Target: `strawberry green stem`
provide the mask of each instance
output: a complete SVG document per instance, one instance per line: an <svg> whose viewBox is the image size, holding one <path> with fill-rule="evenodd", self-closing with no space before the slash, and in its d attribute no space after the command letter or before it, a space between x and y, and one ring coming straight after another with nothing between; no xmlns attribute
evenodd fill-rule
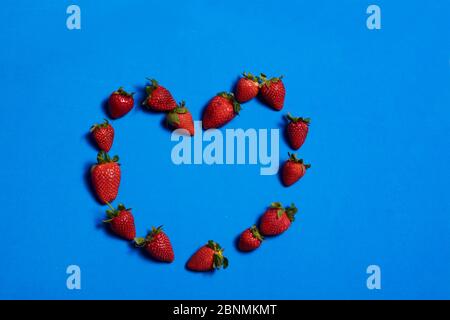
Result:
<svg viewBox="0 0 450 320"><path fill-rule="evenodd" d="M106 202L107 206L113 211L115 211L115 208L108 202Z"/></svg>
<svg viewBox="0 0 450 320"><path fill-rule="evenodd" d="M255 82L259 83L260 80L259 79L257 76L255 76L249 72L245 72L244 70L243 74L242 74L244 78L251 80Z"/></svg>
<svg viewBox="0 0 450 320"><path fill-rule="evenodd" d="M233 105L233 107L235 114L239 115L239 113L241 110L242 109L240 104L239 103L235 98L234 94L229 92L221 92L216 95L219 96L220 96L229 100Z"/></svg>
<svg viewBox="0 0 450 320"><path fill-rule="evenodd" d="M311 120L310 118L296 117L292 116L289 112L286 116L286 118L291 122L295 122L293 123L299 122L303 122L308 125L309 125Z"/></svg>
<svg viewBox="0 0 450 320"><path fill-rule="evenodd" d="M131 97L135 94L134 92L130 93L129 93L123 89L122 85L115 93L121 95L129 97Z"/></svg>
<svg viewBox="0 0 450 320"><path fill-rule="evenodd" d="M147 242L145 238L141 237L136 237L135 239L134 237L134 242L136 247L141 247L145 246Z"/></svg>
<svg viewBox="0 0 450 320"><path fill-rule="evenodd" d="M264 238L259 231L259 230L256 225L253 225L250 229L251 234L252 232L253 237L259 240L260 241L262 241Z"/></svg>
<svg viewBox="0 0 450 320"><path fill-rule="evenodd" d="M263 73L261 73L259 78L260 86L261 87L265 85L269 85L273 83L275 83L279 81L283 78L283 75L282 75L278 77L274 77L270 79L267 79L267 76Z"/></svg>
<svg viewBox="0 0 450 320"><path fill-rule="evenodd" d="M104 151L100 151L97 156L97 160L98 164L101 164L113 162L118 162L119 158L116 154L112 159L111 159L109 155Z"/></svg>
<svg viewBox="0 0 450 320"><path fill-rule="evenodd" d="M295 215L298 211L298 210L293 202L291 205L291 206L285 208L286 214L291 222L293 222L295 219Z"/></svg>

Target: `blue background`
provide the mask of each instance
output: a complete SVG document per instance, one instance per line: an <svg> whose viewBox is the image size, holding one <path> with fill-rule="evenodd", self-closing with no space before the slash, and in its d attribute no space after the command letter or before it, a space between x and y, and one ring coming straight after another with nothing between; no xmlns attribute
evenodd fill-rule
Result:
<svg viewBox="0 0 450 320"><path fill-rule="evenodd" d="M356 298L360 299L399 298L450 298L450 200L449 196L450 64L449 1L375 1L382 9L382 30L370 31L366 27L368 1L73 1L82 9L82 29L70 31L66 27L68 1L19 1L4 1L0 15L1 158L0 298L104 298L243 299ZM286 190L275 176L259 176L259 166L174 166L171 161L170 133L160 125L164 115L148 113L137 107L125 117L113 122L117 134L112 153L120 155L123 174L118 200L133 208L139 236L153 225L164 224L175 248L176 260L170 265L155 263L99 226L105 208L98 204L90 191L87 172L95 161L96 151L87 138L89 127L105 117L103 105L110 92L122 85L141 96L146 77L154 77L171 90L177 100L185 99L195 118L199 119L204 105L217 91L230 90L241 71L285 76L287 94L284 112L276 113L255 100L243 106L242 114L225 128L280 128L285 112L312 117L309 138L298 154L313 166L301 182ZM300 209L297 220L285 235L267 241L252 255L236 252L233 241L242 230L254 223L270 202L296 203ZM223 245L230 260L230 269L212 274L197 274L186 271L183 266L191 254L210 238ZM66 268L73 263L82 269L82 291L66 289ZM382 290L368 290L366 268L374 263L382 269ZM289 150L283 139L279 155L283 161Z"/></svg>

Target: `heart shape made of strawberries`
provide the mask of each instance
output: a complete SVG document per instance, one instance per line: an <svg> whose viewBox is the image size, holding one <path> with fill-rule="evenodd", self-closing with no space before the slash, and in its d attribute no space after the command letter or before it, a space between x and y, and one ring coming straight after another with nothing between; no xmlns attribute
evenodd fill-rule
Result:
<svg viewBox="0 0 450 320"><path fill-rule="evenodd" d="M115 132L109 121L105 119L104 123L92 125L91 130L92 137L98 147L97 164L93 165L90 173L93 189L99 202L109 207L106 211L106 217L104 221L115 235L127 241L133 241L136 247L145 250L154 260L167 263L173 262L175 258L174 247L162 226L154 227L143 237L136 237L136 231L134 217L131 209L122 204L114 208L111 204L118 196L122 176L118 156L110 157L108 153L113 145ZM286 90L281 76L268 79L266 75L255 76L249 73L244 73L237 82L233 93L222 92L213 97L203 111L202 125L204 130L220 128L232 121L241 110L241 104L250 101L258 96L275 111L283 110ZM297 210L294 204L284 207L280 202L272 202L262 216L258 227L254 225L241 232L237 246L240 251L245 252L257 250L266 237L279 235L288 230L295 218ZM146 88L146 97L142 103L144 107L152 111L165 113L168 128L181 130L183 134L193 136L195 132L193 117L183 101L177 104L170 91L153 79L149 79L149 84ZM215 241L209 240L197 249L186 263L186 268L193 271L212 271L222 267L226 269L229 263L223 252L223 248ZM134 93L129 93L121 87L110 95L108 102L108 114L113 119L122 118L134 108ZM292 149L298 150L304 143L308 133L310 120L306 118L297 118L287 114L288 122L285 129L288 142ZM291 186L303 177L310 165L306 164L293 153L281 168L281 181L285 187Z"/></svg>

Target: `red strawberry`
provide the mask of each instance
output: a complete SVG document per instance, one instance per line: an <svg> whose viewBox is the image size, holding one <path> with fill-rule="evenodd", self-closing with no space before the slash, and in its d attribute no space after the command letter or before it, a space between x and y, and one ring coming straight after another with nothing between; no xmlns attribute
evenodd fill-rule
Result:
<svg viewBox="0 0 450 320"><path fill-rule="evenodd" d="M90 130L93 136L93 137L97 144L100 149L108 153L112 146L114 138L114 129L109 123L106 119L105 119L104 123L98 124L94 124L91 128Z"/></svg>
<svg viewBox="0 0 450 320"><path fill-rule="evenodd" d="M220 245L211 240L206 245L200 248L190 259L187 264L187 268L193 271L212 271L219 268L223 266L224 269L228 267L228 259L223 256L223 250Z"/></svg>
<svg viewBox="0 0 450 320"><path fill-rule="evenodd" d="M131 209L127 209L123 204L119 204L117 209L115 209L111 206L109 202L107 203L110 208L106 212L109 219L103 221L106 223L110 223L111 230L117 235L125 239L129 240L133 240L136 235L135 227L134 218L131 212Z"/></svg>
<svg viewBox="0 0 450 320"><path fill-rule="evenodd" d="M159 261L172 263L174 260L174 252L170 241L168 237L162 230L162 226L158 227L159 228L152 227L152 231L144 238L135 238L135 242L136 246L140 247L144 247L151 257Z"/></svg>
<svg viewBox="0 0 450 320"><path fill-rule="evenodd" d="M307 169L312 166L309 164L304 164L303 160L297 158L295 154L287 153L290 157L285 163L282 168L281 173L282 181L285 186L289 186L293 184L303 177Z"/></svg>
<svg viewBox="0 0 450 320"><path fill-rule="evenodd" d="M289 122L286 128L287 137L290 145L294 150L298 150L303 144L307 136L310 122L310 118L293 117L288 112L287 117Z"/></svg>
<svg viewBox="0 0 450 320"><path fill-rule="evenodd" d="M192 115L189 111L185 106L185 102L183 100L178 106L167 114L166 118L168 125L176 129L186 129L192 137L194 134L194 124L193 120Z"/></svg>
<svg viewBox="0 0 450 320"><path fill-rule="evenodd" d="M243 72L243 77L239 79L236 85L235 90L235 94L236 100L240 103L244 103L256 97L259 91L259 83L258 78L250 73Z"/></svg>
<svg viewBox="0 0 450 320"><path fill-rule="evenodd" d="M263 238L258 229L256 226L251 226L253 227L249 228L242 233L239 240L238 246L241 251L246 251L246 252L255 250L256 249L261 245Z"/></svg>
<svg viewBox="0 0 450 320"><path fill-rule="evenodd" d="M223 92L216 95L208 104L203 114L203 128L206 130L212 128L218 128L226 124L232 120L240 111L240 105L235 99L232 93Z"/></svg>
<svg viewBox="0 0 450 320"><path fill-rule="evenodd" d="M177 106L175 101L171 93L164 87L158 84L156 80L152 79L148 79L151 83L146 89L147 96L143 104L145 106L150 109L154 111L168 111L173 110Z"/></svg>
<svg viewBox="0 0 450 320"><path fill-rule="evenodd" d="M271 236L278 235L284 232L289 228L292 221L294 221L294 217L297 212L297 209L293 203L290 207L283 208L281 203L275 202L270 206L263 215L260 222L260 229L261 233L267 236Z"/></svg>
<svg viewBox="0 0 450 320"><path fill-rule="evenodd" d="M104 203L112 202L117 196L121 178L121 172L119 164L117 162L119 158L115 156L111 159L107 153L103 151L98 153L97 160L98 163L92 167L91 172L91 178L93 186L100 201Z"/></svg>
<svg viewBox="0 0 450 320"><path fill-rule="evenodd" d="M134 103L134 99L133 97L134 93L129 93L125 91L121 86L117 91L113 92L110 96L108 102L110 116L113 118L119 118L123 116L129 112L133 107Z"/></svg>
<svg viewBox="0 0 450 320"><path fill-rule="evenodd" d="M262 82L260 92L262 97L268 105L278 111L282 109L284 104L285 94L285 89L284 85L282 81L282 76L276 78L272 78L268 80L267 79L266 75L262 74L260 77Z"/></svg>

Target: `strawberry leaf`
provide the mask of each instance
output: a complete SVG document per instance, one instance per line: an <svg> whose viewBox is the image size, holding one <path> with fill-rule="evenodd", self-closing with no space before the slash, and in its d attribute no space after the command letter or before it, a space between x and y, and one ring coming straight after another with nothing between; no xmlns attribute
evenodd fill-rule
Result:
<svg viewBox="0 0 450 320"><path fill-rule="evenodd" d="M253 225L250 229L251 233L252 233L253 237L260 241L262 241L264 238L261 234L256 226L257 225Z"/></svg>
<svg viewBox="0 0 450 320"><path fill-rule="evenodd" d="M277 212L277 216L279 220L285 212L284 209L278 209Z"/></svg>
<svg viewBox="0 0 450 320"><path fill-rule="evenodd" d="M147 242L145 238L139 237L138 237L134 239L135 246L140 247L141 247L145 246Z"/></svg>
<svg viewBox="0 0 450 320"><path fill-rule="evenodd" d="M282 204L279 202L274 202L272 203L271 203L270 207L273 208L282 208Z"/></svg>
<svg viewBox="0 0 450 320"><path fill-rule="evenodd" d="M91 126L90 131L91 132L92 132L100 128L105 128L109 126L110 126L110 125L107 119L104 119L104 122L100 124L97 124L97 123Z"/></svg>
<svg viewBox="0 0 450 320"><path fill-rule="evenodd" d="M243 74L242 74L244 78L251 80L255 82L259 83L259 78L256 76L255 76L249 72L243 72Z"/></svg>
<svg viewBox="0 0 450 320"><path fill-rule="evenodd" d="M289 151L288 153L289 157L288 161L292 161L293 162L303 164L303 159L301 159L297 158L296 154L293 153L292 155Z"/></svg>
<svg viewBox="0 0 450 320"><path fill-rule="evenodd" d="M112 158L114 159L111 159L109 155L104 151L100 151L97 155L97 163L100 164L108 163L112 162L116 162L120 159L119 158L117 155Z"/></svg>
<svg viewBox="0 0 450 320"><path fill-rule="evenodd" d="M220 256L216 254L214 254L213 261L213 268L215 269L219 269L222 263L222 260Z"/></svg>
<svg viewBox="0 0 450 320"><path fill-rule="evenodd" d="M113 93L128 97L131 97L136 93L132 92L134 93L129 93L122 88L124 87L121 87L116 91Z"/></svg>
<svg viewBox="0 0 450 320"><path fill-rule="evenodd" d="M152 230L149 232L148 233L146 239L147 242L151 242L155 236L161 232L163 227L162 225L156 228L153 226L152 225Z"/></svg>
<svg viewBox="0 0 450 320"><path fill-rule="evenodd" d="M180 124L180 120L178 115L176 111L171 111L173 112L168 113L166 118L169 125L174 126L178 125Z"/></svg>
<svg viewBox="0 0 450 320"><path fill-rule="evenodd" d="M295 117L288 113L285 117L291 122L295 123L300 122L302 122L308 125L310 124L311 120L310 118Z"/></svg>
<svg viewBox="0 0 450 320"><path fill-rule="evenodd" d="M229 262L228 258L224 257L223 260L223 267L224 269L228 268L229 264Z"/></svg>
<svg viewBox="0 0 450 320"><path fill-rule="evenodd" d="M213 240L209 240L207 244L207 247L212 248L210 249L216 250L216 246L217 246L215 242Z"/></svg>
<svg viewBox="0 0 450 320"><path fill-rule="evenodd" d="M279 81L283 78L283 75L279 77L274 77L268 80L266 75L262 73L261 72L259 79L260 77L260 82L261 82L260 86L270 86L270 85Z"/></svg>
<svg viewBox="0 0 450 320"><path fill-rule="evenodd" d="M145 89L147 96L142 105L147 106L147 101L151 96L151 95L155 89L159 86L158 82L154 79L146 78L150 83Z"/></svg>
<svg viewBox="0 0 450 320"><path fill-rule="evenodd" d="M235 113L238 114L240 113L241 109L242 109L240 104L238 104L240 103L236 101L234 97L233 98L233 108Z"/></svg>
<svg viewBox="0 0 450 320"><path fill-rule="evenodd" d="M293 222L295 220L295 216L298 211L298 210L293 202L291 205L292 206L286 207L286 213L290 221Z"/></svg>
<svg viewBox="0 0 450 320"><path fill-rule="evenodd" d="M108 201L107 204L108 205L110 209L106 210L106 215L110 219L103 222L110 222L111 220L119 215L121 211L128 210L132 210L130 209L126 209L126 208L123 204L119 204L116 210Z"/></svg>

